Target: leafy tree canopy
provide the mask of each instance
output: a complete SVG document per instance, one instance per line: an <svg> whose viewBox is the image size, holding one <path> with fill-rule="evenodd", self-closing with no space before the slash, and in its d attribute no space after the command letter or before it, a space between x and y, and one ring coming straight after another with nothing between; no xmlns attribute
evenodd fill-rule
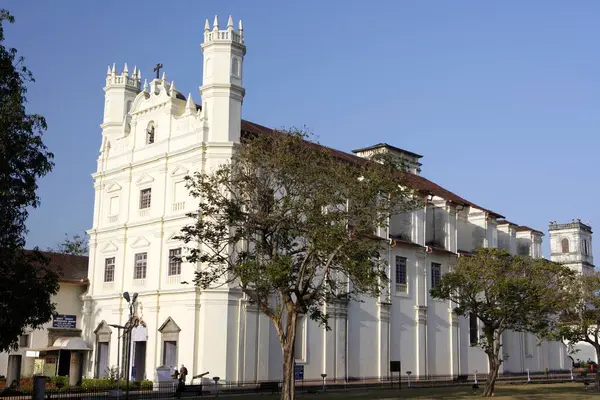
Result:
<svg viewBox="0 0 600 400"><path fill-rule="evenodd" d="M190 245L188 261L202 264L194 283L204 289L225 285L239 288L251 302L270 318L278 333L284 356L284 381L282 398L293 399L293 347L298 314L303 314L324 324L328 321L322 305L335 301L346 301L361 294L377 296L387 281L385 261L378 254L388 242L375 234L386 225L390 214L413 210L417 203L415 194L403 185L403 174L391 159L383 157L380 163L364 160L343 161L331 150L308 141L310 135L303 131L293 129L288 131L254 136L246 140L237 150L231 162L209 172L199 172L187 179L190 192L198 201L198 213L191 214L195 222L182 230L182 239Z"/></svg>
<svg viewBox="0 0 600 400"><path fill-rule="evenodd" d="M84 232L83 236L76 234L71 237L65 233L65 237L62 243L60 243L57 247L48 249L55 252L66 254L79 256L83 256L88 255L89 250L88 245L88 235Z"/></svg>
<svg viewBox="0 0 600 400"><path fill-rule="evenodd" d="M489 396L493 395L496 377L502 360L500 356L501 336L506 330L526 331L538 334L550 326L556 313L564 303L567 293L564 289L564 282L572 277L572 270L542 258L537 259L513 255L504 250L492 248L478 249L472 257L460 257L454 270L444 275L438 285L431 290L431 296L441 299L451 300L456 304L455 311L460 316L475 316L481 321L483 333L479 339L478 345L486 352L490 366L490 373L487 380L484 395Z"/></svg>
<svg viewBox="0 0 600 400"><path fill-rule="evenodd" d="M35 114L28 114L25 110L27 83L33 82L32 73L24 66L22 57L18 57L16 49L5 47L4 22L14 23L14 17L6 10L0 10L0 277L0 351L5 350L14 344L26 327L36 328L50 319L54 308L50 299L58 291L58 278L55 272L47 268L47 261L38 253L24 252L23 247L25 243L27 208L39 206L39 199L36 193L38 179L49 173L53 166L52 160L53 156L42 143L42 135L46 128L46 122L42 116Z"/></svg>
<svg viewBox="0 0 600 400"><path fill-rule="evenodd" d="M574 350L574 346L579 343L586 343L590 345L595 349L598 360L600 360L600 273L594 272L587 274L582 274L578 273L573 279L567 282L568 291L569 295L560 310L554 324L547 330L547 337L552 339L569 341L570 350ZM595 389L600 392L600 372L597 370L595 378Z"/></svg>

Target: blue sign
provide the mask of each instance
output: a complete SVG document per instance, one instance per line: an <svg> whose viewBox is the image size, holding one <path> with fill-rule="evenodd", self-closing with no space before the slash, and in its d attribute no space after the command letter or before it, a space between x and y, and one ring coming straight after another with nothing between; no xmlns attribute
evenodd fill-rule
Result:
<svg viewBox="0 0 600 400"><path fill-rule="evenodd" d="M76 327L76 315L71 315L58 314L54 315L53 320L52 327L55 328L62 328L75 329Z"/></svg>
<svg viewBox="0 0 600 400"><path fill-rule="evenodd" d="M295 380L303 380L304 378L304 365L295 365L294 370L295 376Z"/></svg>

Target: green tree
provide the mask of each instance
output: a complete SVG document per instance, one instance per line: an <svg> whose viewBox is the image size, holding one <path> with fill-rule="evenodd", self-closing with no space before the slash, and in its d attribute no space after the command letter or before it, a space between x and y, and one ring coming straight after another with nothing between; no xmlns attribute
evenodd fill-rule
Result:
<svg viewBox="0 0 600 400"><path fill-rule="evenodd" d="M89 250L88 245L88 237L87 233L84 233L83 236L76 234L71 237L65 233L65 238L63 242L59 244L56 248L50 248L49 250L54 252L72 255L79 256L83 256L88 255Z"/></svg>
<svg viewBox="0 0 600 400"><path fill-rule="evenodd" d="M283 354L283 376L282 399L294 399L294 344L298 316L304 315L326 326L327 318L323 311L324 304L336 301L346 301L362 294L377 296L387 281L385 262L378 254L388 242L374 234L378 228L386 225L390 214L411 210L416 204L413 193L402 185L404 174L388 159L378 163L365 160L343 159L334 152L307 140L310 136L303 131L292 130L252 136L239 146L231 162L208 173L200 172L186 179L190 192L198 201L198 212L192 215L194 222L183 229L181 238L189 245L187 261L202 264L193 282L203 289L225 285L240 288L248 300L270 319L278 334Z"/></svg>
<svg viewBox="0 0 600 400"><path fill-rule="evenodd" d="M566 299L567 293L564 289L563 283L572 276L572 270L542 258L537 259L512 255L503 250L487 248L477 250L473 257L460 257L454 270L444 275L438 285L431 290L431 295L436 298L454 301L455 311L460 316L475 316L481 321L483 328L478 344L487 355L490 369L485 385L484 396L493 396L499 368L502 362L500 355L502 334L508 330L530 332L538 334L550 326L554 317Z"/></svg>
<svg viewBox="0 0 600 400"><path fill-rule="evenodd" d="M600 273L595 272L590 274L576 274L574 278L566 283L570 295L559 312L555 323L548 331L547 337L551 339L567 340L571 349L578 343L588 343L595 349L597 358L600 361ZM596 371L595 380L595 389L600 392L600 372Z"/></svg>
<svg viewBox="0 0 600 400"><path fill-rule="evenodd" d="M25 108L27 83L33 82L32 73L24 66L22 57L18 57L16 49L6 47L3 22L15 22L13 17L7 10L0 10L0 277L0 350L5 350L13 345L26 327L36 328L50 319L54 308L50 299L58 291L58 278L56 273L47 267L47 261L37 252L24 252L23 247L25 242L27 211L28 207L38 207L39 199L36 193L38 179L50 172L53 166L51 154L42 142L42 135L46 128L46 122L42 116L27 113Z"/></svg>

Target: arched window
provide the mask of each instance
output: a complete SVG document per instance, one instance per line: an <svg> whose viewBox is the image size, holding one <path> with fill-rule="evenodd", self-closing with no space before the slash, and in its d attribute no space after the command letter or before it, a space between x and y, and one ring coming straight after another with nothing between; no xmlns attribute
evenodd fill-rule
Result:
<svg viewBox="0 0 600 400"><path fill-rule="evenodd" d="M569 241L567 238L563 238L561 241L562 253L569 253Z"/></svg>
<svg viewBox="0 0 600 400"><path fill-rule="evenodd" d="M240 75L240 65L239 60L237 57L233 57L232 60L231 72L232 76L239 77Z"/></svg>
<svg viewBox="0 0 600 400"><path fill-rule="evenodd" d="M146 144L153 144L155 139L155 125L153 121L151 121L148 125L146 132Z"/></svg>
<svg viewBox="0 0 600 400"><path fill-rule="evenodd" d="M212 60L209 58L208 58L205 63L205 76L207 77L211 77L212 75Z"/></svg>

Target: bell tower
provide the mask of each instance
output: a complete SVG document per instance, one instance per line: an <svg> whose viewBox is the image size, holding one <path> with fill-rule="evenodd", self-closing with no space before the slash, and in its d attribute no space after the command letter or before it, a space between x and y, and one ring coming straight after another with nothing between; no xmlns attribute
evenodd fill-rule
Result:
<svg viewBox="0 0 600 400"><path fill-rule="evenodd" d="M590 225L582 223L580 219L574 219L570 222L564 223L550 222L549 229L551 260L568 266L573 269L579 272L593 272L594 268L592 250L592 229Z"/></svg>
<svg viewBox="0 0 600 400"><path fill-rule="evenodd" d="M133 73L130 76L127 64L125 64L123 71L118 75L114 63L112 69L108 67L106 78L106 84L104 88L105 94L104 118L101 127L103 131L103 136L113 139L124 134L126 116L130 109L135 98L140 91L141 71L134 67Z"/></svg>
<svg viewBox="0 0 600 400"><path fill-rule="evenodd" d="M240 141L241 118L242 104L245 90L242 86L243 60L246 53L246 47L244 43L244 34L241 19L238 25L238 29L234 30L233 18L229 16L226 29L220 30L217 16L215 16L212 29L206 19L204 30L204 41L201 46L203 53L203 84L200 89L202 100L203 114L209 128L208 138L209 146L213 144L236 143Z"/></svg>

